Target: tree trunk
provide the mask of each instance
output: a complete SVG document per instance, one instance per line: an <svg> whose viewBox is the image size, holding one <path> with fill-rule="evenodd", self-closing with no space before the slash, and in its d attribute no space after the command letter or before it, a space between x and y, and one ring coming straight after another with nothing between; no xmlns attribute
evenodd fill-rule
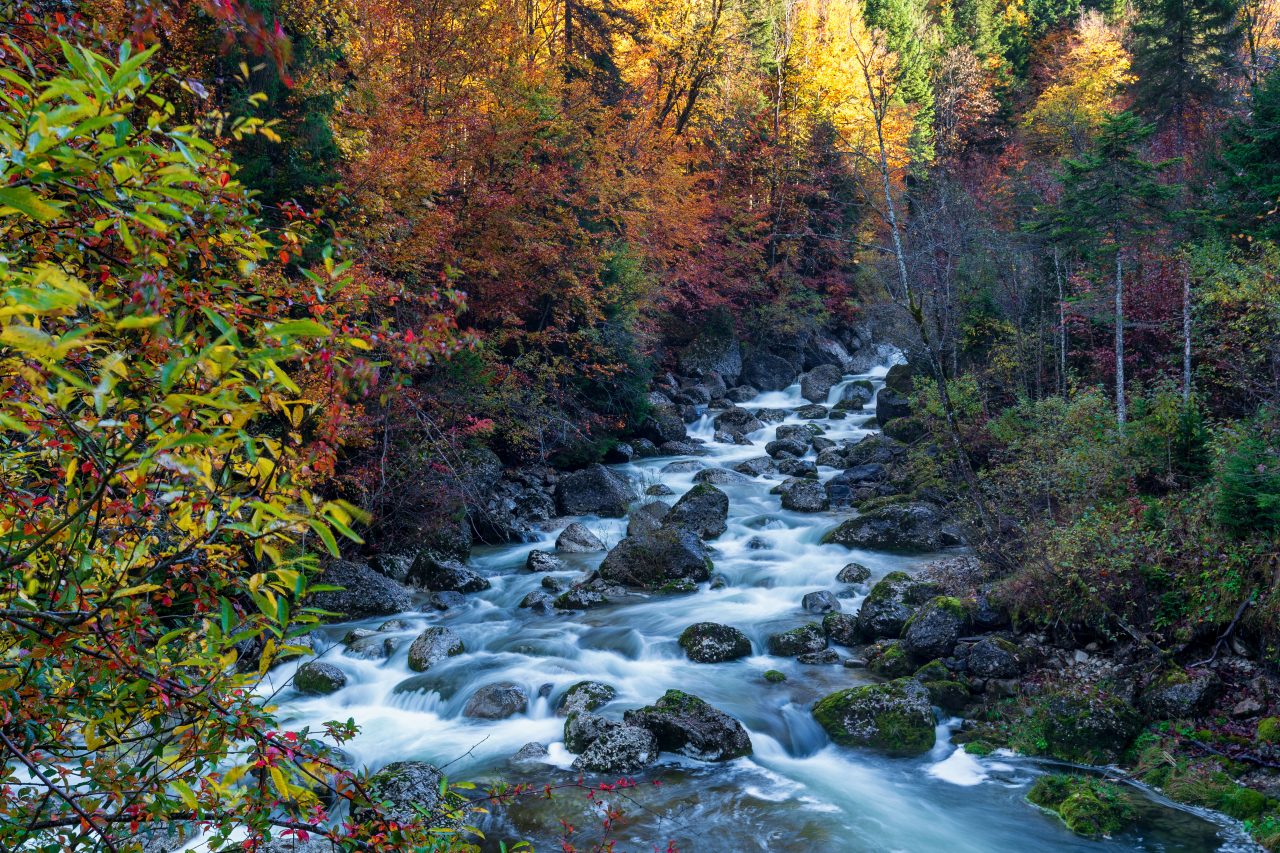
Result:
<svg viewBox="0 0 1280 853"><path fill-rule="evenodd" d="M1065 298L1063 281L1060 266L1058 246L1054 246L1054 265L1058 299L1059 352L1058 357L1059 391L1065 397L1067 390L1067 336L1065 320Z"/></svg>
<svg viewBox="0 0 1280 853"><path fill-rule="evenodd" d="M1191 292L1191 278L1188 265L1184 259L1183 264L1182 324L1183 340L1183 385L1182 389L1184 403L1189 403L1192 392L1192 321Z"/></svg>
<svg viewBox="0 0 1280 853"><path fill-rule="evenodd" d="M1117 246L1115 262L1115 354L1116 390L1116 415L1118 424L1123 426L1127 420L1127 412L1125 390L1125 371L1124 358L1125 352L1124 329L1123 268L1122 259L1122 250Z"/></svg>

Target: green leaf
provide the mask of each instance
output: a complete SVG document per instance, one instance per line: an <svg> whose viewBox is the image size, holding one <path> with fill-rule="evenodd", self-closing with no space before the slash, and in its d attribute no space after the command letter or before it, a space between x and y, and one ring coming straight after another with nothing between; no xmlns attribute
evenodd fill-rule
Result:
<svg viewBox="0 0 1280 853"><path fill-rule="evenodd" d="M55 219L60 215L59 204L46 201L28 187L6 187L0 189L0 217L16 212L42 223Z"/></svg>
<svg viewBox="0 0 1280 853"><path fill-rule="evenodd" d="M310 320L291 320L270 326L269 332L274 336L282 337L326 337L331 334L330 330L320 323Z"/></svg>

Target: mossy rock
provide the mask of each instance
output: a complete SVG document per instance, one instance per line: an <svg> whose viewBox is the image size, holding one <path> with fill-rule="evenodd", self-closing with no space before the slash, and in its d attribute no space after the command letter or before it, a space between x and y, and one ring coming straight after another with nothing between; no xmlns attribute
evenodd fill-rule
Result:
<svg viewBox="0 0 1280 853"><path fill-rule="evenodd" d="M1051 773L1038 779L1026 797L1032 803L1058 815L1072 832L1085 837L1094 838L1111 835L1124 829L1136 819L1136 810L1127 791L1114 784L1087 777Z"/></svg>
<svg viewBox="0 0 1280 853"><path fill-rule="evenodd" d="M293 685L298 692L310 695L327 695L345 687L348 680L346 674L339 668L331 664L319 661L311 661L300 666L294 676Z"/></svg>
<svg viewBox="0 0 1280 853"><path fill-rule="evenodd" d="M934 660L918 668L914 674L915 679L923 682L949 680L953 678L952 674L941 660Z"/></svg>
<svg viewBox="0 0 1280 853"><path fill-rule="evenodd" d="M979 757L984 757L993 753L996 748L986 742L980 740L976 740L964 744L963 749L968 754Z"/></svg>
<svg viewBox="0 0 1280 853"><path fill-rule="evenodd" d="M1259 742L1268 743L1280 743L1280 717L1268 717L1259 721L1256 731L1255 737Z"/></svg>
<svg viewBox="0 0 1280 853"><path fill-rule="evenodd" d="M772 669L764 672L763 676L766 681L770 683L779 683L784 682L788 679L782 671Z"/></svg>
<svg viewBox="0 0 1280 853"><path fill-rule="evenodd" d="M948 713L958 714L970 703L970 691L967 685L961 682L953 680L922 681L929 693L932 703Z"/></svg>
<svg viewBox="0 0 1280 853"><path fill-rule="evenodd" d="M808 653L819 652L827 648L827 639L821 625L816 623L810 623L779 634L771 635L767 640L767 648L769 653L776 656L793 657Z"/></svg>
<svg viewBox="0 0 1280 853"><path fill-rule="evenodd" d="M733 627L710 622L701 622L690 626L683 631L678 640L680 646L691 660L704 663L715 663L729 661L749 656L752 650L749 638L741 631Z"/></svg>
<svg viewBox="0 0 1280 853"><path fill-rule="evenodd" d="M884 641L867 649L867 668L877 675L888 678L897 678L909 675L914 671L915 665L899 641Z"/></svg>
<svg viewBox="0 0 1280 853"><path fill-rule="evenodd" d="M812 712L815 719L836 743L848 746L866 746L893 756L915 756L928 751L935 744L935 723L929 694L926 688L913 679L903 678L885 684L871 685L839 691L825 697L816 704Z"/></svg>

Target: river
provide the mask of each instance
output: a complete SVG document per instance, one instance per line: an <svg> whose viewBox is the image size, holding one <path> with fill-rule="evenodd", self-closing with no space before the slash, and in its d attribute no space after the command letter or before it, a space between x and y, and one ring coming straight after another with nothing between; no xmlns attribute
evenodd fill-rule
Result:
<svg viewBox="0 0 1280 853"><path fill-rule="evenodd" d="M861 668L810 666L764 654L766 636L815 620L799 606L806 591L839 591L844 612L856 613L863 593L834 582L840 567L855 559L873 569L872 581L895 569L912 570L929 560L818 544L834 515L785 512L770 490L782 477L722 487L730 499L728 530L712 543L716 569L728 586L675 596L647 596L583 612L538 615L516 606L545 576L523 570L531 549L552 549L557 533L573 519L559 519L538 542L476 550L471 563L493 586L450 611L405 614L397 650L388 660L364 660L344 655L337 642L350 627L378 627L386 617L325 627L317 635L335 643L323 656L347 672L348 685L330 696L301 696L286 687L278 694L282 720L295 727L354 717L362 732L343 748L357 764L376 769L392 761L416 759L446 766L451 779L561 782L575 778L553 703L567 687L585 679L609 683L619 695L599 712L611 716L650 703L672 687L693 693L744 722L755 748L752 756L717 766L665 755L621 804L628 815L613 837L619 851L665 850L670 841L681 851L854 851L858 853L1022 853L1026 851L1164 851L1170 853L1257 851L1240 829L1172 806L1146 793L1137 828L1111 840L1079 839L1023 798L1042 766L1030 760L999 754L978 760L948 741L953 721L939 721L937 747L919 759L895 759L832 745L807 711L825 693L877 679ZM485 850L529 838L538 850L559 849L559 816L584 827L588 806L581 791L569 790L551 800L527 800L497 809L483 820ZM675 642L684 627L704 620L737 626L752 639L754 655L731 663L702 664L689 661ZM475 688L498 681L516 682L533 698L526 712L497 722L463 718L462 708ZM468 651L419 674L408 670L408 644L427 625L447 625L462 637ZM776 424L753 436L755 447L715 443L709 416L689 428L711 452L698 461L726 467L761 454ZM694 471L663 472L667 465L693 457L662 457L616 467L642 488L662 482L678 495L692 486ZM870 407L843 420L819 421L830 439L856 439L870 432ZM550 765L515 769L507 758L531 740L548 745ZM796 385L741 405L795 410L805 404ZM555 574L567 584L598 564L604 554L561 554L571 570ZM625 535L625 519L583 518L610 547ZM268 676L277 687L292 674L294 665L284 665ZM784 671L787 681L772 685L761 676L769 668ZM593 827L585 825L579 849L590 849ZM883 366L862 377L877 382L886 372ZM838 471L819 469L823 481ZM791 412L786 423L805 423Z"/></svg>

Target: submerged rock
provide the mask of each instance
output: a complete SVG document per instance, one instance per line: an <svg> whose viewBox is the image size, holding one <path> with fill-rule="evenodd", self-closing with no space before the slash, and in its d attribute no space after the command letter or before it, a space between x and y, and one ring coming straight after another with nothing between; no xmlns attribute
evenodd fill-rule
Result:
<svg viewBox="0 0 1280 853"><path fill-rule="evenodd" d="M324 695L332 693L346 686L348 680L346 674L336 666L320 661L311 661L300 666L294 675L293 686L300 693L311 695Z"/></svg>
<svg viewBox="0 0 1280 853"><path fill-rule="evenodd" d="M606 550L605 544L581 522L574 522L567 526L558 536L555 543L555 550L566 553L584 553L597 552Z"/></svg>
<svg viewBox="0 0 1280 853"><path fill-rule="evenodd" d="M624 713L624 719L627 724L647 729L655 735L658 745L663 751L674 752L705 761L725 761L751 754L752 746L749 736L740 722L697 697L677 690L669 690L653 705Z"/></svg>
<svg viewBox="0 0 1280 853"><path fill-rule="evenodd" d="M869 747L893 756L915 756L931 750L935 742L935 722L928 690L915 679L901 678L891 682L838 691L820 700L813 709L813 716L832 739L840 745Z"/></svg>
<svg viewBox="0 0 1280 853"><path fill-rule="evenodd" d="M679 644L692 661L707 663L718 663L746 657L751 654L751 642L744 633L733 627L710 622L702 622L690 626L683 631L679 639Z"/></svg>
<svg viewBox="0 0 1280 853"><path fill-rule="evenodd" d="M481 687L469 698L462 712L463 717L492 720L504 719L525 712L528 707L529 697L525 688L511 682L499 682Z"/></svg>
<svg viewBox="0 0 1280 853"><path fill-rule="evenodd" d="M803 594L801 605L806 612L817 614L822 614L834 611L839 611L843 608L834 593L827 590L821 590Z"/></svg>
<svg viewBox="0 0 1280 853"><path fill-rule="evenodd" d="M533 590L524 596L518 605L520 608L533 610L534 612L546 615L555 611L555 597L549 592L542 590Z"/></svg>
<svg viewBox="0 0 1280 853"><path fill-rule="evenodd" d="M734 470L718 467L713 467L698 472L693 478L695 483L719 486L736 486L751 483L751 478Z"/></svg>
<svg viewBox="0 0 1280 853"><path fill-rule="evenodd" d="M391 656L395 648L395 640L379 632L370 631L366 629L355 629L347 633L342 642L346 647L346 653L352 656L367 659L385 659Z"/></svg>
<svg viewBox="0 0 1280 853"><path fill-rule="evenodd" d="M462 654L465 650L462 640L456 633L447 627L433 626L425 630L415 639L408 652L408 667L417 672L424 672L433 665L450 657Z"/></svg>
<svg viewBox="0 0 1280 853"><path fill-rule="evenodd" d="M526 561L526 570L533 572L546 572L563 571L566 567L564 563L551 552L539 550L535 550L530 552Z"/></svg>
<svg viewBox="0 0 1280 853"><path fill-rule="evenodd" d="M521 747L509 760L513 764L520 766L536 765L549 763L549 753L546 745L539 742L530 742Z"/></svg>

